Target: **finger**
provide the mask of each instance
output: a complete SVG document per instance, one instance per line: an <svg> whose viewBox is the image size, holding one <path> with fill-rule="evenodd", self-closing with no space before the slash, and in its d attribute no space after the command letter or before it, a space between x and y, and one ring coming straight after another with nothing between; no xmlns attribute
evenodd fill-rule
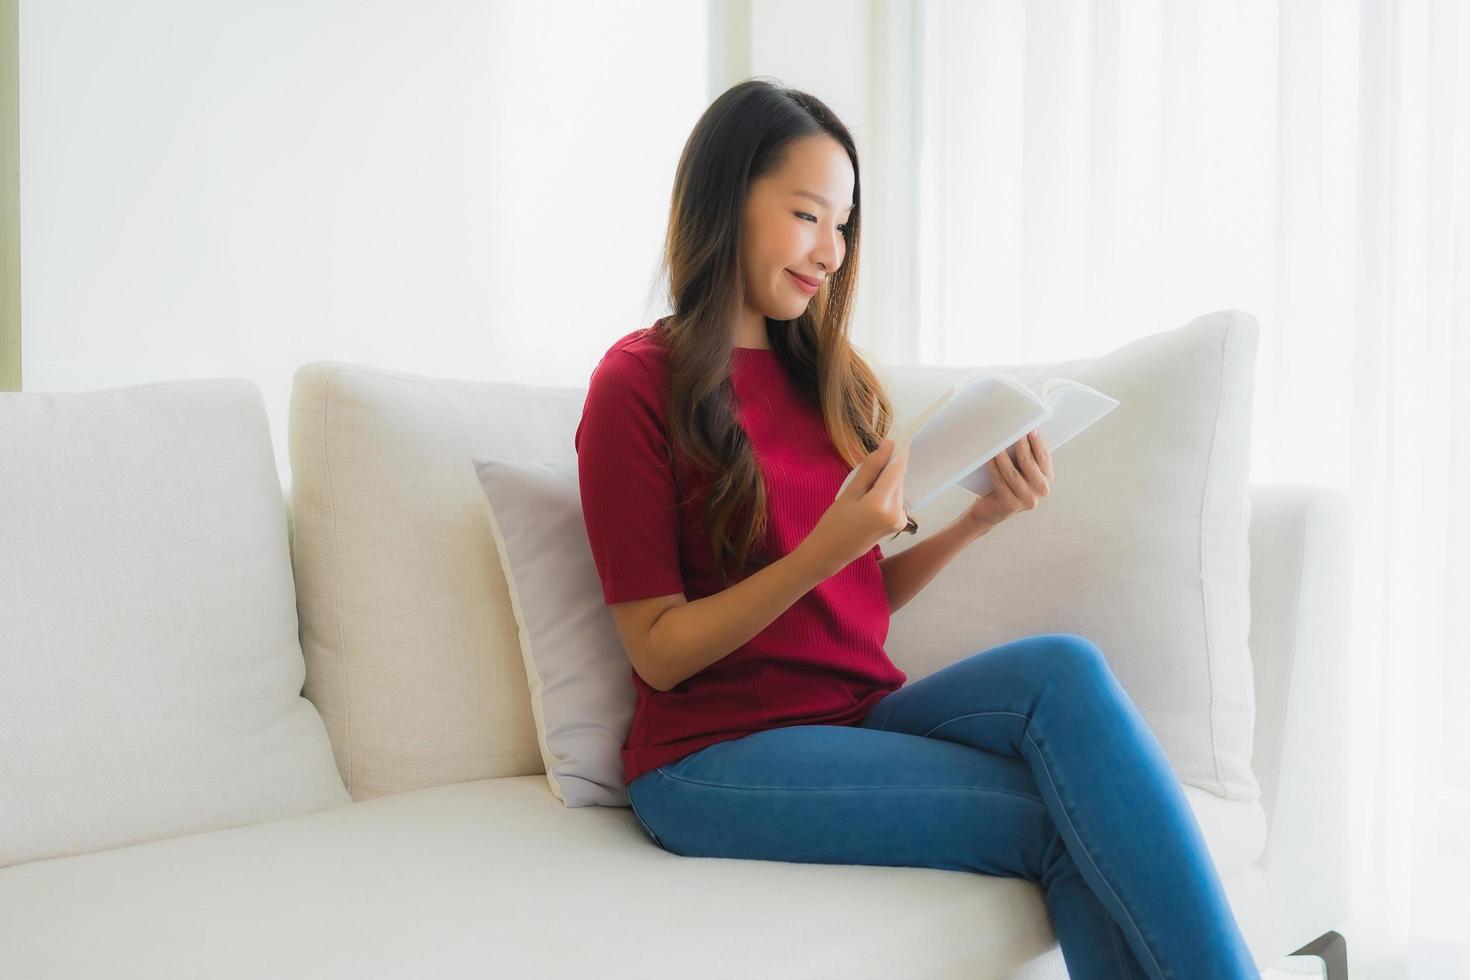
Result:
<svg viewBox="0 0 1470 980"><path fill-rule="evenodd" d="M1003 452L997 457L1003 461L1002 466L1003 475L1012 489L1012 493L1022 510L1034 506L1033 499L1036 493L1027 486L1025 476L1018 471L1008 452Z"/></svg>
<svg viewBox="0 0 1470 980"><path fill-rule="evenodd" d="M1022 473L1029 477L1035 462L1031 452L1031 437L1029 433L1016 443L1017 462L1018 468Z"/></svg>
<svg viewBox="0 0 1470 980"><path fill-rule="evenodd" d="M1033 455L1031 445L1033 436L1029 435L1018 442L1018 455L1021 464L1020 468L1029 484L1038 494L1045 494L1049 488L1047 479Z"/></svg>
<svg viewBox="0 0 1470 980"><path fill-rule="evenodd" d="M892 489L885 498L886 504L889 509L896 512L901 512L905 514L905 524L907 520L907 511L904 496L904 483L900 480L892 484Z"/></svg>
<svg viewBox="0 0 1470 980"><path fill-rule="evenodd" d="M1003 451L990 461L989 465L994 469L992 480L997 489L1014 498L1018 493L1019 488L1012 475L1015 471L1009 459L1007 452Z"/></svg>
<svg viewBox="0 0 1470 980"><path fill-rule="evenodd" d="M1054 477L1050 452L1038 430L1033 439L1033 453L1042 471L1050 482Z"/></svg>
<svg viewBox="0 0 1470 980"><path fill-rule="evenodd" d="M892 495L901 493L903 480L909 456L909 446L905 445L902 450L895 450L890 456L887 464L872 486L873 491Z"/></svg>
<svg viewBox="0 0 1470 980"><path fill-rule="evenodd" d="M886 438L881 440L878 447L862 461L857 472L848 487L847 494L853 497L860 497L867 493L874 485L893 453L895 441Z"/></svg>
<svg viewBox="0 0 1470 980"><path fill-rule="evenodd" d="M1009 451L1000 454L1006 468L1006 478L1009 482L1018 500L1025 506L1030 506L1036 494L1035 490L1029 486L1027 476L1018 469L1017 464L1010 458Z"/></svg>

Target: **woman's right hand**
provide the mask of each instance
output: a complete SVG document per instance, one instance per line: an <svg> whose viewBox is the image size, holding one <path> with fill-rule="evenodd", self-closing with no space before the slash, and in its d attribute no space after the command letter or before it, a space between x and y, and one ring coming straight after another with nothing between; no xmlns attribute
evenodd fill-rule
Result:
<svg viewBox="0 0 1470 980"><path fill-rule="evenodd" d="M828 508L798 548L828 578L871 549L874 545L906 528L909 516L903 502L903 481L909 454L907 448L895 454L894 440L886 438L861 463L849 483Z"/></svg>

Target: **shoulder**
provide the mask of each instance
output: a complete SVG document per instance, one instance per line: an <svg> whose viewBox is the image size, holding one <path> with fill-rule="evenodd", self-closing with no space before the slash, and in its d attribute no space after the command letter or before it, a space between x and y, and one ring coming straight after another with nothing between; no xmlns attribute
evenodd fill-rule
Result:
<svg viewBox="0 0 1470 980"><path fill-rule="evenodd" d="M660 392L667 354L659 335L659 327L657 323L651 326L640 328L623 335L606 350L593 371L590 385L594 387L630 390L640 395L653 395Z"/></svg>

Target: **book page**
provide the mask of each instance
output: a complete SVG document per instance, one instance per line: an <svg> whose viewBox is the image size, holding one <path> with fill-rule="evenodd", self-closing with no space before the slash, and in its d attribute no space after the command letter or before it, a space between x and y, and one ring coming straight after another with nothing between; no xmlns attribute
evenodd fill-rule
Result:
<svg viewBox="0 0 1470 980"><path fill-rule="evenodd" d="M946 405L913 436L904 484L906 505L910 511L917 511L1008 444L1005 439L1014 431L1026 432L1044 416L1044 408L1035 394L1015 380L996 373L985 373L972 378L951 397Z"/></svg>
<svg viewBox="0 0 1470 980"><path fill-rule="evenodd" d="M941 392L895 439L895 454L908 444L910 456L904 482L906 508L915 513L951 486L958 485L977 497L994 490L985 464L1020 440L1030 429L1037 429L1052 453L1117 406L1120 402L1072 379L1054 378L1040 386L1040 396L1018 380L999 372L981 372ZM849 484L858 468L852 468L836 493L840 494Z"/></svg>
<svg viewBox="0 0 1470 980"><path fill-rule="evenodd" d="M896 455L912 442L913 437L935 416L944 408L960 389L961 384L954 384L941 392L911 421L905 424L903 428L890 435L894 442L892 454ZM834 498L843 492L856 474L858 467L853 467L840 485Z"/></svg>
<svg viewBox="0 0 1470 980"><path fill-rule="evenodd" d="M958 485L978 497L991 492L994 488L987 463L1002 451L1006 451L1032 429L1037 429L1049 451L1054 452L1119 405L1119 401L1078 382L1062 378L1053 378L1041 386L1048 413L1039 424L1029 424L1013 428L997 449L988 453L976 468L958 481Z"/></svg>

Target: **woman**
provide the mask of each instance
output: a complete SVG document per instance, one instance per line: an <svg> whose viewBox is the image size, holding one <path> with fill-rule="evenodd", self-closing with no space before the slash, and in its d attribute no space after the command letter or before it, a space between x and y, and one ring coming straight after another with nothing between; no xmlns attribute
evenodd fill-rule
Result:
<svg viewBox="0 0 1470 980"><path fill-rule="evenodd" d="M678 164L665 252L673 314L617 340L593 371L576 439L584 516L603 591L631 661L638 706L622 754L633 810L655 844L676 854L787 861L933 867L1033 880L1039 884L1071 977L1203 980L1260 976L1230 910L1203 837L1161 748L1094 643L1072 633L1037 634L971 655L911 685L883 651L890 617L962 549L1014 514L1036 508L1054 477L1049 453L1034 431L988 465L996 489L943 529L899 554L884 557L880 542L913 525L900 498L907 455L893 450L890 401L846 336L859 255L860 203L857 156L848 130L821 101L801 92L750 79L723 93L698 121ZM860 471L840 496L836 491L855 464Z"/></svg>

